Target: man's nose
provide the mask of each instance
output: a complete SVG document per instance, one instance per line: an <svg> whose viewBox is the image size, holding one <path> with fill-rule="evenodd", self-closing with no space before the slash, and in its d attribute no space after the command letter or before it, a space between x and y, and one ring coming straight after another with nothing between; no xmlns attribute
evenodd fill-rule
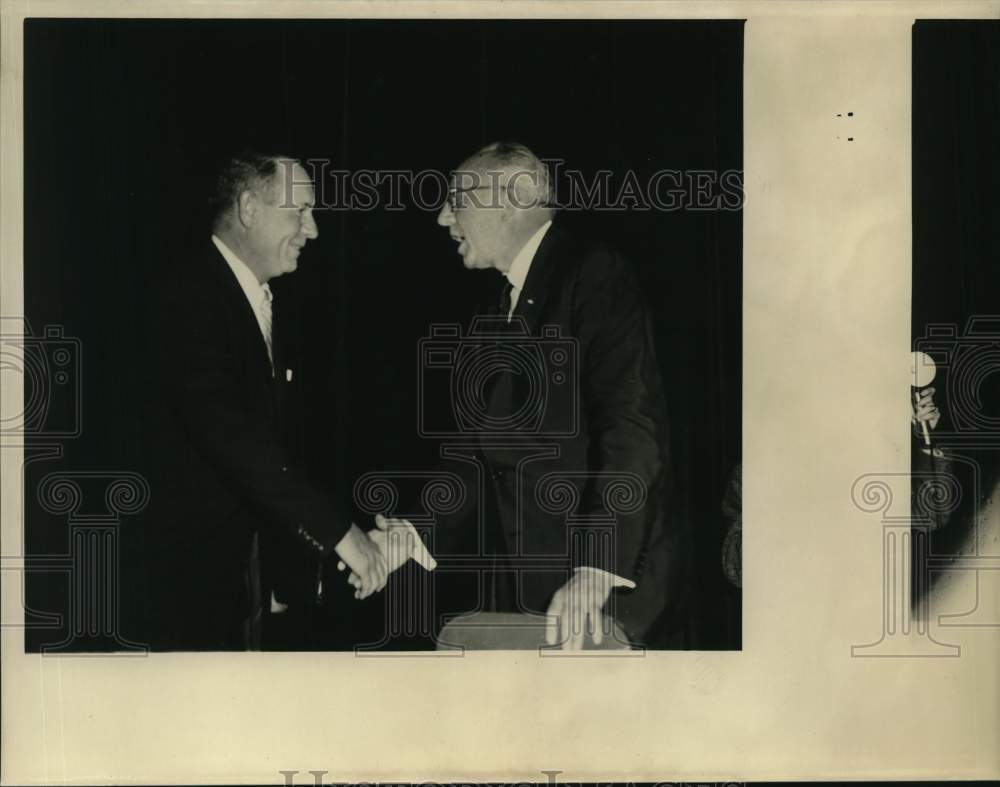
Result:
<svg viewBox="0 0 1000 787"><path fill-rule="evenodd" d="M451 209L450 205L446 200L440 211L437 218L437 222L440 226L445 227L450 226L455 223L455 219L453 211Z"/></svg>
<svg viewBox="0 0 1000 787"><path fill-rule="evenodd" d="M314 239L318 237L318 228L311 213L303 214L303 219L301 223L301 230L303 235L309 239Z"/></svg>

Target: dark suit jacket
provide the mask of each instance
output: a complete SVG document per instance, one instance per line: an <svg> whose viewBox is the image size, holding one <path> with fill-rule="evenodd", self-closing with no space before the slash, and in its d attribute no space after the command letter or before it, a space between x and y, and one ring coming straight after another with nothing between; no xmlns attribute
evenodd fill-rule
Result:
<svg viewBox="0 0 1000 787"><path fill-rule="evenodd" d="M254 533L261 533L261 551L268 554L274 542L300 555L289 563L305 567L327 557L351 524L350 510L310 483L293 460L285 415L299 381L288 382L277 308L274 322L275 374L272 378L266 346L250 304L225 260L210 241L202 251L172 269L158 290L153 347L159 382L155 394L155 422L151 426L155 481L152 493L156 585L160 592L156 618L150 621L154 645L167 649L223 649L243 647L241 628L248 611L249 593L246 576Z"/></svg>
<svg viewBox="0 0 1000 787"><path fill-rule="evenodd" d="M469 490L467 504L450 516L439 516L434 545L439 555L481 549L484 540L474 535L489 528L491 515L502 532L507 557L518 571L520 611L545 612L553 594L579 565L592 565L636 582L636 590L615 590L607 607L634 640L641 641L662 612L680 599L680 547L670 498L667 417L650 323L638 281L624 258L606 246L586 243L562 231L556 222L547 232L533 260L507 334L478 341L469 336L465 359L459 358L457 368L474 369L473 353L481 353L482 366L507 356L518 373L506 371L485 382L487 407L477 415L473 391L463 398L463 383L455 388L456 416L473 439L463 448L461 440L449 441L442 451L453 458L448 469L459 474ZM529 336L518 334L517 318L521 318ZM476 503L490 500L484 513ZM481 379L468 373L466 382Z"/></svg>

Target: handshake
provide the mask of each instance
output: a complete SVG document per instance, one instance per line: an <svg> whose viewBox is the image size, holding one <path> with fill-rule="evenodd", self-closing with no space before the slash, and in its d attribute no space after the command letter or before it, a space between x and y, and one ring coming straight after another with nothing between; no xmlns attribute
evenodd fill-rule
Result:
<svg viewBox="0 0 1000 787"><path fill-rule="evenodd" d="M363 599L384 588L389 575L411 558L428 571L434 570L436 562L426 549L419 535L408 520L385 517L378 513L375 518L376 528L366 533L354 524L334 548L339 558L338 571L350 570L348 581L355 589L355 598Z"/></svg>

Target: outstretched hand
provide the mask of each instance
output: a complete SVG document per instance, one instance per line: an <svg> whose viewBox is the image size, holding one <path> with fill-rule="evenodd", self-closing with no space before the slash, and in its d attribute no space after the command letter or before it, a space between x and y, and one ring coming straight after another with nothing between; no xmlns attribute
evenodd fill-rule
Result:
<svg viewBox="0 0 1000 787"><path fill-rule="evenodd" d="M353 523L347 533L335 547L335 551L340 559L338 568L350 566L351 572L348 581L356 589L355 598L363 599L384 588L387 580L388 572L383 554L367 535Z"/></svg>
<svg viewBox="0 0 1000 787"><path fill-rule="evenodd" d="M434 570L436 563L426 550L419 535L407 519L389 518L377 513L375 518L376 528L367 532L367 537L381 554L386 566L387 574L391 574L412 557L427 570ZM354 586L358 579L353 570L348 580ZM343 561L339 561L337 568L342 571L348 567Z"/></svg>

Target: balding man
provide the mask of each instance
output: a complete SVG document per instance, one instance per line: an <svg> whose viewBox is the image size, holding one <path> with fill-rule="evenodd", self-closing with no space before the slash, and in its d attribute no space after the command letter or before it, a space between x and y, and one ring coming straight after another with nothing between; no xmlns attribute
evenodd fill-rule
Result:
<svg viewBox="0 0 1000 787"><path fill-rule="evenodd" d="M155 644L162 649L207 650L257 648L263 611L287 612L279 589L261 598L258 555L266 541L292 554L284 564L302 567L299 585L316 590L319 563L335 552L352 570L359 596L366 596L385 585L386 565L375 544L352 523L350 509L339 497L308 482L293 460L283 424L287 403L298 383L275 322L269 280L296 271L303 246L319 234L312 214L316 197L308 174L297 161L284 157L249 154L230 158L217 174L212 202L212 237L189 259L177 263L162 286L157 351L162 378L158 390L160 439L154 449L159 471L152 493L159 515L156 582L162 603L152 625Z"/></svg>
<svg viewBox="0 0 1000 787"><path fill-rule="evenodd" d="M484 608L550 614L549 642L575 649L582 646L587 629L600 642L600 612L617 619L634 643L641 643L668 606L679 598L679 548L665 508L670 475L667 456L667 420L648 313L636 277L620 255L607 246L585 242L563 230L555 219L546 167L530 150L516 143L493 143L476 152L453 173L449 197L437 218L453 239L467 269L495 269L502 275L496 303L488 312L511 331L494 341L552 347L554 336L575 355L561 376L549 354L538 374L548 383L534 390L525 369L510 368L484 379L484 414L473 446L447 448L468 489L483 489L483 497L451 516L439 516L434 547L438 555L468 550L480 514L483 528L478 548L493 560L482 588ZM609 513L615 517L612 537L587 541L585 534L608 524Z"/></svg>

